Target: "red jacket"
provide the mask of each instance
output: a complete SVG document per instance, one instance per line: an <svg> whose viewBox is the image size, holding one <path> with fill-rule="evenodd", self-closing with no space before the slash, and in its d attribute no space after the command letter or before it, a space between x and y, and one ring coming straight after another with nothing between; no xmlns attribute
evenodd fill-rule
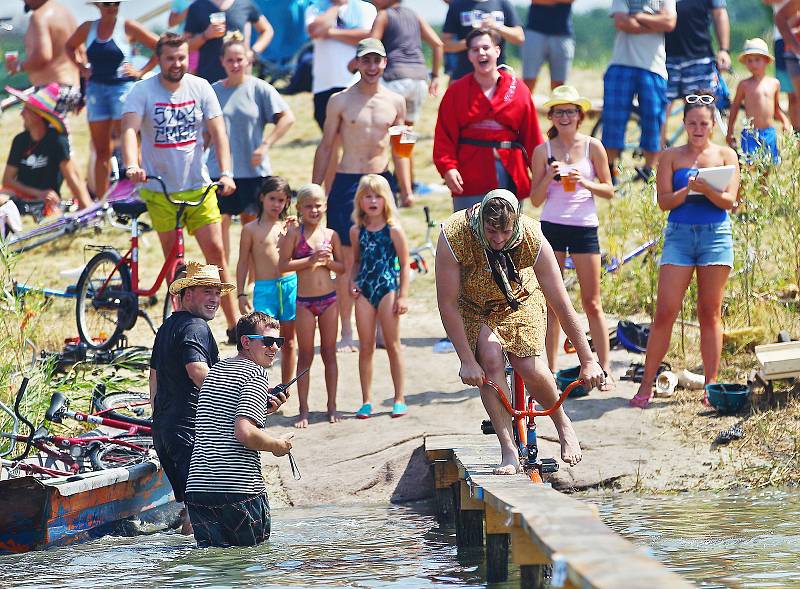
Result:
<svg viewBox="0 0 800 589"><path fill-rule="evenodd" d="M504 70L500 70L501 77L491 101L485 95L471 73L450 84L440 104L434 138L433 161L442 177L448 170L456 168L461 174L464 185L464 196L482 195L498 187L492 148L459 143L459 137L495 141L514 141L523 145L531 158L535 147L543 142L536 111L529 91L522 81ZM516 186L518 199L529 197L531 184L527 165L520 149L498 149L500 160Z"/></svg>

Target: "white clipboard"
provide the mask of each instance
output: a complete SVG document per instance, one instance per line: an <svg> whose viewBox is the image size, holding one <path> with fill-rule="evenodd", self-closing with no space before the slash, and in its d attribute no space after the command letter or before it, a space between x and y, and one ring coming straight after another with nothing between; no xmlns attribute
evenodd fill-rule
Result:
<svg viewBox="0 0 800 589"><path fill-rule="evenodd" d="M726 165L713 167L700 168L697 173L696 178L705 180L709 184L715 189L719 191L725 190L730 182L736 169L736 165ZM701 193L694 191L690 191L689 195L697 195Z"/></svg>

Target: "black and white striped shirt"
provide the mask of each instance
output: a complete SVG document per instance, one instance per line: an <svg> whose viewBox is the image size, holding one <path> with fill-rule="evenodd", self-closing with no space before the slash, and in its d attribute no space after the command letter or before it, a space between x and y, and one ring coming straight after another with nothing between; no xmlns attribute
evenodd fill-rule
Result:
<svg viewBox="0 0 800 589"><path fill-rule="evenodd" d="M267 370L248 359L237 356L219 362L213 366L207 376L199 393L195 428L196 436L190 464L186 492L217 492L259 494L266 490L262 474L259 452L245 447L235 438L234 429L236 418L242 416L251 419L262 429L265 425L267 408L268 378Z"/></svg>

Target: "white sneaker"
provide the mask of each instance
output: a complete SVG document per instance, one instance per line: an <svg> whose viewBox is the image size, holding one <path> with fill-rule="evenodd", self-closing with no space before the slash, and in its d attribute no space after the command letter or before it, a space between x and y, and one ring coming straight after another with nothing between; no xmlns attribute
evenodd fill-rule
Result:
<svg viewBox="0 0 800 589"><path fill-rule="evenodd" d="M434 344L433 349L433 353L448 353L455 352L455 349L451 341L447 338L442 338Z"/></svg>

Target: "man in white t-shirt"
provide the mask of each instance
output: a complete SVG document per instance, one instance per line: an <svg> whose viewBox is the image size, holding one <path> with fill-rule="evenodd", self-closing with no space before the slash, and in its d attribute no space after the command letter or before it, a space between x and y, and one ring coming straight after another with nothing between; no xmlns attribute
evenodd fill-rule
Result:
<svg viewBox="0 0 800 589"><path fill-rule="evenodd" d="M661 149L661 128L664 123L667 103L667 78L665 40L665 33L674 30L677 21L675 0L613 0L610 12L617 30L611 61L604 77L604 101L602 117L603 127L602 141L608 153L613 178L616 171L616 162L625 144L625 132L631 112L634 96L638 98L641 133L640 145L645 155L645 166L638 170L643 179L649 180Z"/></svg>
<svg viewBox="0 0 800 589"><path fill-rule="evenodd" d="M328 101L332 95L350 86L357 79L348 69L348 63L355 57L355 46L363 39L369 36L377 11L373 5L363 0L331 0L331 6L322 12L314 3L306 10L306 24L309 35L313 40L313 71L312 92L314 96L314 117L321 130L324 126L326 109Z"/></svg>
<svg viewBox="0 0 800 589"><path fill-rule="evenodd" d="M205 147L203 133L207 132L216 148L222 197L235 191L229 145L219 100L207 80L186 73L188 65L188 45L183 36L165 32L156 45L161 74L136 83L128 95L123 108L122 127L122 153L127 177L136 182L146 182L146 176L160 176L173 199L198 202L211 182L203 157ZM190 234L195 236L207 262L220 267L222 282L229 282L227 262L223 253L221 216L213 189L200 205L188 207L184 214L185 225ZM151 180L140 191L140 196L146 203L153 227L158 233L165 256L169 254L174 244L177 207L168 201L159 183ZM237 316L232 295L222 296L221 305L227 321L229 341L235 328ZM137 137L141 131L141 163Z"/></svg>

